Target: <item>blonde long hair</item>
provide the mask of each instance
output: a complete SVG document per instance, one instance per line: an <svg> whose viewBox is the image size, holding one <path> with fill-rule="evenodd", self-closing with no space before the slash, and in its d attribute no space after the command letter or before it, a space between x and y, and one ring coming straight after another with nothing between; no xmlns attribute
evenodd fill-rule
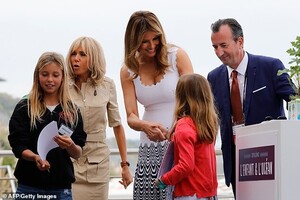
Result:
<svg viewBox="0 0 300 200"><path fill-rule="evenodd" d="M90 37L80 37L73 41L73 42L70 47L66 58L66 61L68 69L68 74L71 80L76 80L76 76L73 69L71 61L71 56L74 51L78 48L81 47L88 57L89 59L88 68L90 72L90 77L93 85L97 85L101 82L103 81L106 71L106 63L104 53L102 48L99 42L98 42L94 39Z"/></svg>
<svg viewBox="0 0 300 200"><path fill-rule="evenodd" d="M147 31L152 31L158 34L159 39L160 43L156 55L156 59L158 66L157 70L158 72L157 76L160 74L164 74L169 65L167 58L167 50L168 46L166 42L166 38L162 26L160 22L155 14L149 11L137 11L132 14L128 22L125 33L125 58L124 62L127 67L134 72L133 78L138 77L139 71L138 50L142 43L144 35Z"/></svg>
<svg viewBox="0 0 300 200"><path fill-rule="evenodd" d="M36 125L37 121L42 121L42 117L45 113L47 108L44 99L44 92L39 82L39 73L42 68L48 65L53 63L61 67L62 73L63 73L63 77L61 85L58 90L58 99L66 118L71 125L74 126L77 124L78 116L77 111L77 107L72 103L69 92L69 86L67 80L67 74L64 59L62 55L55 52L44 52L40 57L37 63L34 71L33 80L33 85L31 90L28 96L28 112L30 119L30 126L32 130Z"/></svg>
<svg viewBox="0 0 300 200"><path fill-rule="evenodd" d="M217 135L219 123L217 112L214 103L214 98L208 81L202 76L198 74L187 74L181 76L178 82L176 89L176 98L175 119L179 119L183 117L188 116L192 119L195 124L200 141L211 143L215 141Z"/></svg>

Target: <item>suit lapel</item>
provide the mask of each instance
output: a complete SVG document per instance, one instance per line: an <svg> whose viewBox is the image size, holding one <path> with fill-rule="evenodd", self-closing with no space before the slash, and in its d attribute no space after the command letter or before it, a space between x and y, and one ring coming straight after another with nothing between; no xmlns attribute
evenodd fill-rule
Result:
<svg viewBox="0 0 300 200"><path fill-rule="evenodd" d="M254 59L252 55L248 53L248 61L246 73L246 95L243 103L245 119L247 120L248 113L251 100L253 88L254 86L256 75L256 66L254 63Z"/></svg>
<svg viewBox="0 0 300 200"><path fill-rule="evenodd" d="M219 82L221 83L220 86L221 90L220 90L222 95L221 97L223 105L222 104L226 116L231 116L231 111L230 94L230 89L228 75L227 67L224 64L223 67L221 71L222 72L220 78L221 81Z"/></svg>

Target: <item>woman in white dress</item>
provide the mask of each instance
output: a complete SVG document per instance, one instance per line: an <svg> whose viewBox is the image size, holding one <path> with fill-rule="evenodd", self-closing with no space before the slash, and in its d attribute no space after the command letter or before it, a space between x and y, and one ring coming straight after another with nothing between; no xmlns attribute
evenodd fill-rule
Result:
<svg viewBox="0 0 300 200"><path fill-rule="evenodd" d="M134 182L134 190L133 199L166 199L166 190L160 190L154 185L154 181L157 176L161 161L168 144L166 137L168 130L172 125L175 106L175 90L177 82L180 76L187 73L193 73L193 69L192 64L186 52L182 49L173 45L167 44L163 29L156 15L148 11L137 11L132 14L127 25L125 36L125 54L124 65L121 70L120 74L123 93L127 116L128 125L133 129L140 132L140 144ZM137 102L145 106L144 114L142 118L139 117L138 106Z"/></svg>

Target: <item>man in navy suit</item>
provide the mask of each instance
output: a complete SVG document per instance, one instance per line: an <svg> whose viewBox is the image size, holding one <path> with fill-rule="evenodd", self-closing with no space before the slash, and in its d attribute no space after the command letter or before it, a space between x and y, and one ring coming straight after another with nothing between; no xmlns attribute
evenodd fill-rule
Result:
<svg viewBox="0 0 300 200"><path fill-rule="evenodd" d="M216 106L219 112L220 122L220 128L222 144L221 148L223 153L223 163L226 185L232 185L233 192L235 196L235 143L233 134L235 127L232 121L231 103L230 96L230 91L232 80L230 75L233 70L236 70L238 74L238 80L243 112L243 121L241 125L247 125L256 124L264 121L267 116L275 119L281 116L285 116L283 101L290 101L290 96L296 94L288 79L288 74L284 74L280 76L277 75L277 71L285 67L279 59L263 56L253 55L243 50L244 41L243 36L243 31L241 25L234 19L230 18L226 19L220 19L211 25L212 32L211 37L212 45L217 56L221 60L223 64L210 72L207 77L210 83L215 99Z"/></svg>

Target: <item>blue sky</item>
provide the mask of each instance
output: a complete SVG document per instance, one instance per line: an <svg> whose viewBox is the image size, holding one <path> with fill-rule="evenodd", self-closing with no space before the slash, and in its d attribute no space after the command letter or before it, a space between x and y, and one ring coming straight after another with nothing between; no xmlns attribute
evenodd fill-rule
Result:
<svg viewBox="0 0 300 200"><path fill-rule="evenodd" d="M298 10L300 6L300 1L292 0L260 0L246 1L234 0L212 1L187 0L183 1L175 0L154 0L150 1L142 0L105 0L91 0L87 1L69 0L54 0L50 1L40 0L1 0L0 13L0 45L1 70L0 77L5 79L5 82L0 82L0 92L4 92L16 97L20 97L29 92L32 84L32 76L38 57L45 51L57 51L65 56L72 41L78 37L83 36L93 37L100 42L104 50L107 64L107 75L115 80L118 91L118 96L121 114L128 138L138 138L138 133L132 131L127 127L125 111L119 78L119 72L123 57L123 40L126 24L131 14L137 10L150 10L158 16L164 28L167 37L167 41L180 46L188 52L196 72L206 76L209 71L218 66L220 62L214 53L210 39L210 24L220 18L234 17L239 21L244 29L245 45L245 50L254 54L261 54L280 58L287 68L290 60L286 50L291 47L290 43L300 34L300 14ZM108 135L113 134L108 129Z"/></svg>

